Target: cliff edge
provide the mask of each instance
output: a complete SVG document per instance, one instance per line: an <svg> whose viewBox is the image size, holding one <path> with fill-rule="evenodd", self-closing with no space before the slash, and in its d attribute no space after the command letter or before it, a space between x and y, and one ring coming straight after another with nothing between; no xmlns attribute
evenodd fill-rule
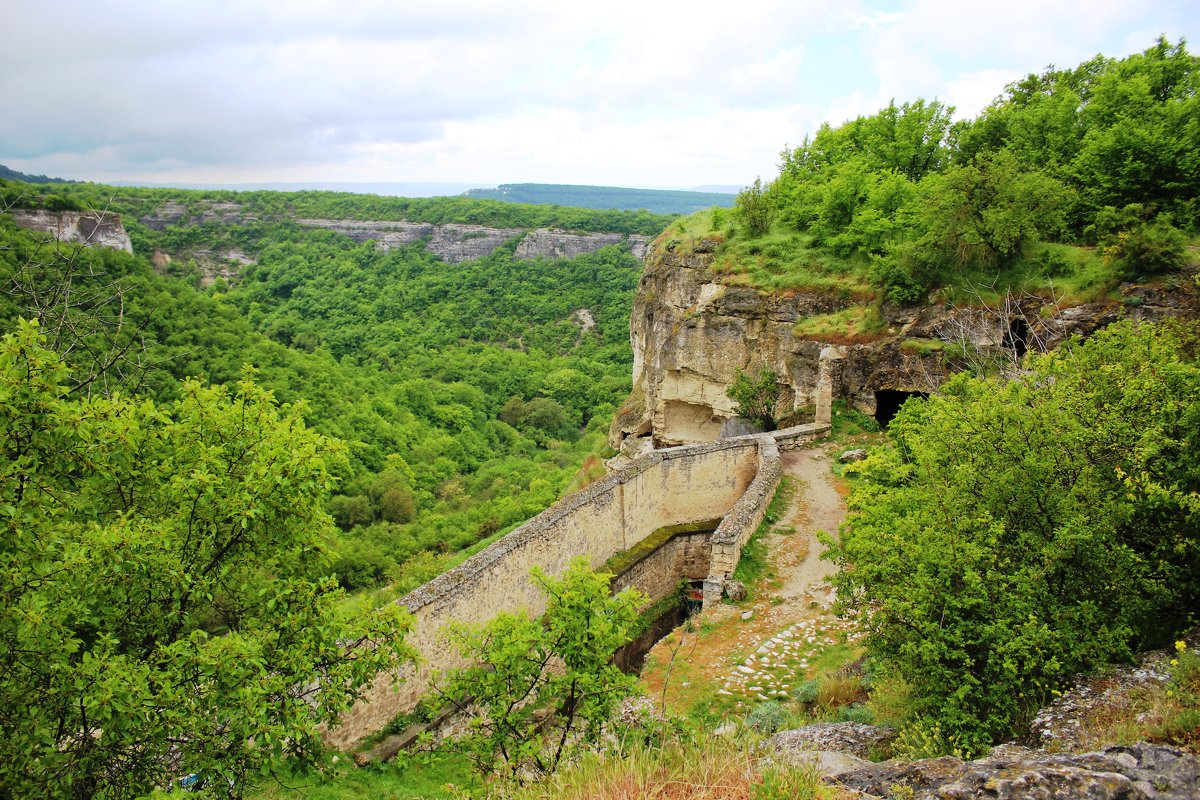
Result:
<svg viewBox="0 0 1200 800"><path fill-rule="evenodd" d="M936 390L953 371L1016 368L1025 352L1049 350L1073 335L1085 336L1122 318L1154 320L1196 313L1196 290L1170 286L1124 284L1104 300L1073 304L1034 294L967 306L949 304L902 306L876 302L835 291L793 291L770 293L739 283L738 278L715 268L718 238L680 238L663 235L649 249L630 320L634 359L632 395L613 421L609 443L629 455L654 447L711 441L735 431L736 406L725 392L739 373L769 369L777 375L780 394L775 417L794 423L810 419L822 381L837 399L885 423L907 397ZM867 326L847 326L847 320L870 320Z"/></svg>

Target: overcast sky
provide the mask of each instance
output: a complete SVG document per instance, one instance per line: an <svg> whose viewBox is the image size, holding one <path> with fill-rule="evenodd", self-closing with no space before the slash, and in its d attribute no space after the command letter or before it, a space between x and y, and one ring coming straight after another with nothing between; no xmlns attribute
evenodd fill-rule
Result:
<svg viewBox="0 0 1200 800"><path fill-rule="evenodd" d="M778 151L812 133L822 121L837 122L915 97L937 97L972 117L1011 81L1051 63L1069 67L1097 53L1119 57L1149 47L1156 36L1185 37L1200 51L1200 3L1195 0L907 0L740 0L718 3L609 0L593 3L564 0L336 0L227 0L82 3L71 0L5 0L0 12L0 162L21 171L100 181L129 180L168 182L345 181L545 182L660 187L745 183L775 175Z"/></svg>

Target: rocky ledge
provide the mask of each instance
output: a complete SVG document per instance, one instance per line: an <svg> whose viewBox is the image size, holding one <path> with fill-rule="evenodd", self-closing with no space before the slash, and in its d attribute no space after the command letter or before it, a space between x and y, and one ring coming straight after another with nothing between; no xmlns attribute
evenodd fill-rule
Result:
<svg viewBox="0 0 1200 800"><path fill-rule="evenodd" d="M104 247L132 253L132 243L123 225L120 215L108 212L86 212L13 209L9 212L14 222L20 227L49 234L57 241L96 247Z"/></svg>
<svg viewBox="0 0 1200 800"><path fill-rule="evenodd" d="M840 772L834 781L866 798L908 797L920 799L957 800L992 798L996 800L1022 800L1030 798L1053 798L1057 800L1193 800L1200 795L1200 758L1176 748L1140 742L1129 746L1111 746L1099 751L1077 755L1058 755L1007 745L996 748L984 759L968 762L951 756L910 762L892 761L872 764L866 763Z"/></svg>
<svg viewBox="0 0 1200 800"><path fill-rule="evenodd" d="M1051 349L1071 335L1085 336L1122 318L1156 320L1174 316L1196 316L1200 302L1189 275L1177 287L1124 285L1118 298L1071 306L1033 295L1013 297L995 307L864 305L864 299L831 291L794 291L765 294L716 269L717 241L705 239L686 243L671 239L657 241L649 251L631 316L631 337L634 351L633 394L614 421L609 444L624 451L638 437L663 446L715 440L737 412L726 391L740 371L771 370L777 374L780 396L775 415L781 418L804 413L816 403L823 380L835 397L885 421L905 397L935 391L951 372L985 363L1015 363L1024 352ZM866 333L847 321L869 319Z"/></svg>

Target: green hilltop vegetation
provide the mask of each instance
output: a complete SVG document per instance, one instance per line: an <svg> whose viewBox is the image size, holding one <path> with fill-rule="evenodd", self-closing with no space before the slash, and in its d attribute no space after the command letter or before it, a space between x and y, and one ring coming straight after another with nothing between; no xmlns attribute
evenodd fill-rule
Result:
<svg viewBox="0 0 1200 800"><path fill-rule="evenodd" d="M1195 239L1200 218L1200 63L1184 46L1161 39L1144 52L1119 59L1098 56L1070 70L1051 67L1013 83L975 119L955 121L950 106L918 98L836 126L826 125L799 146L783 150L779 174L771 181L757 181L741 193L732 214L715 209L678 222L667 233L668 239L715 238L721 242L715 263L731 282L748 283L770 292L821 291L896 303L917 303L930 296L957 303L1010 291L1086 299L1101 296L1121 281L1159 277L1196 262Z"/></svg>
<svg viewBox="0 0 1200 800"><path fill-rule="evenodd" d="M473 189L464 193L466 197L519 203L548 204L596 209L646 210L658 214L689 214L712 207L728 208L734 204L735 194L678 190L659 190L596 186L523 183L519 184L503 184L494 189Z"/></svg>
<svg viewBox="0 0 1200 800"><path fill-rule="evenodd" d="M517 237L484 258L449 265L420 242L387 250L294 219L391 219L656 234L670 218L637 212L566 209L454 198L414 200L335 193L209 192L0 181L3 207L118 211L134 244L134 253L53 243L0 215L0 316L6 333L0 359L0 414L4 414L0 510L7 537L0 552L0 631L5 679L0 687L7 743L0 757L0 793L47 796L133 796L170 782L169 739L189 769L244 790L249 774L291 753L289 770L321 763L317 723L334 720L370 675L409 656L401 637L408 622L387 601L425 582L598 474L610 414L628 393L632 362L627 323L642 264L621 245L571 259L516 260ZM193 216L159 231L140 222L168 204ZM57 731L83 731L102 728L104 740L63 740ZM313 705L302 691L315 675L320 664L322 699ZM236 275L211 277L211 264L228 267L231 252L241 261ZM370 659L352 656L355 641L372 648ZM214 209L235 214L224 221L203 216ZM590 327L572 315L586 308Z"/></svg>

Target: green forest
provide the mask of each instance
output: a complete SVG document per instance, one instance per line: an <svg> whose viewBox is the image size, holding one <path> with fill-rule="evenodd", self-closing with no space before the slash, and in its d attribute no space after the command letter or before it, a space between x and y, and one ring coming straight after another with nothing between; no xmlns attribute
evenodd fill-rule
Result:
<svg viewBox="0 0 1200 800"><path fill-rule="evenodd" d="M516 261L514 241L485 258L451 265L428 253L420 243L386 251L335 233L295 225L292 215L360 218L412 216L435 220L649 231L666 220L645 215L568 209L559 218L546 208L469 201L411 200L332 194L206 193L75 185L44 192L10 181L0 191L28 206L105 208L123 213L136 253L45 244L0 216L0 268L8 288L0 312L9 328L66 282L74 286L69 316L87 317L91 345L74 349L67 359L82 375L97 370L89 355L113 336L143 368L111 371L79 391L90 392L102 385L162 401L176 400L184 377L231 385L250 367L255 381L284 405L303 404L305 420L316 430L347 443L349 457L329 507L342 532L336 574L348 590L390 585L402 592L441 572L462 550L498 534L546 507L563 492L587 456L599 450L611 410L627 393L632 358L626 325L641 264L620 246L568 260ZM188 205L198 213L220 201L241 203L245 223L177 225L158 232L137 221L167 200ZM205 282L189 253L234 248L252 260L232 281ZM120 288L124 328L115 334L102 302ZM43 329L53 336L77 322L43 312ZM157 250L181 255L159 271L144 256ZM585 308L596 325L585 332L571 314Z"/></svg>
<svg viewBox="0 0 1200 800"><path fill-rule="evenodd" d="M1196 260L1187 247L1200 226L1200 62L1185 46L1160 39L1146 51L1120 59L1098 56L1071 69L1050 68L1013 83L974 119L954 119L954 109L937 100L894 101L876 114L821 128L801 144L782 151L779 175L766 182L758 180L741 193L733 214L716 212L678 225L677 232L722 239L718 265L731 276L770 291L801 289L839 292L898 303L915 303L940 290L945 299L963 299L965 286L977 295L1016 290L1085 298L1102 293L1120 281L1161 275Z"/></svg>
<svg viewBox="0 0 1200 800"><path fill-rule="evenodd" d="M162 782L165 765L151 758L118 779L110 767L212 704L245 704L245 715L227 724L275 726L297 750L293 769L320 759L315 724L335 718L374 671L405 658L403 615L370 611L437 575L599 473L610 414L628 393L632 362L627 321L642 264L619 244L572 259L516 260L518 236L485 258L450 265L428 252L421 241L392 250L293 222L296 217L415 220L655 234L669 219L648 214L539 207L461 199L410 200L329 193L210 193L0 181L6 206L121 212L135 252L57 243L0 217L0 317L6 330L4 515L10 531L4 550L7 640L46 654L39 666L10 663L15 679L5 684L5 730L13 732L3 785L32 791L123 796ZM228 728L194 732L187 763L244 786L247 772L279 756L282 739L244 758L220 751L240 736ZM235 676L208 691L196 685L240 648L271 676L258 700L219 695L238 691ZM304 696L276 692L318 661L338 683L311 712ZM113 730L101 746L56 748L48 725ZM140 222L168 204L188 210L179 223L157 230ZM204 271L230 251L239 253L238 273L214 277ZM121 726L121 715L151 701L162 716ZM381 642L370 659L354 658L344 642ZM239 209L232 222L204 215L232 203ZM30 698L30 686L50 686L58 699ZM112 584L117 598L84 588L94 581ZM304 636L285 642L271 638L290 627ZM41 753L38 770L16 751ZM72 582L52 578L73 563Z"/></svg>

